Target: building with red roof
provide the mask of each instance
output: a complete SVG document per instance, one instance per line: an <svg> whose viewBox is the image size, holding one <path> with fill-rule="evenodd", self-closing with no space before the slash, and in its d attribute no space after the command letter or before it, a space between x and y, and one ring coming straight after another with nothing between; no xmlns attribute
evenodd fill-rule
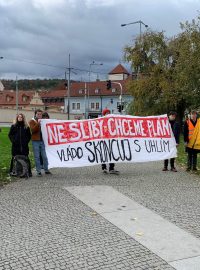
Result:
<svg viewBox="0 0 200 270"><path fill-rule="evenodd" d="M103 109L108 108L110 109L111 113L119 113L118 111L119 105L123 105L123 109L134 99L128 92L127 87L127 82L132 79L132 78L128 71L120 64L108 73L108 79L111 80L111 88L107 90L107 81L78 82L71 82L70 87L70 91L68 94L68 88L63 83L57 86L56 88L48 90L26 91L18 90L18 103L19 109L28 110L34 110L39 108L46 111L53 112L61 112L70 114L70 119L75 119L92 118L100 116ZM16 108L16 91L10 90L5 90L1 84L0 95L0 108ZM69 93L69 99L67 98Z"/></svg>

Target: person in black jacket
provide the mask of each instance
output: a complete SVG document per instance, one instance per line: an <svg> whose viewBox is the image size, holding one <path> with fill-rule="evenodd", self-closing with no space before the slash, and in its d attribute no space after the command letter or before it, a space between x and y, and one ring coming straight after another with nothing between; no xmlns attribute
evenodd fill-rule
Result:
<svg viewBox="0 0 200 270"><path fill-rule="evenodd" d="M176 120L177 113L173 111L172 110L169 114L168 119L169 117L169 122L171 126L175 139L177 147L179 144L180 128L180 127L179 123ZM177 169L175 167L175 158L171 158L170 161L171 171L176 172L177 172ZM167 158L165 161L164 159L164 166L163 171L168 171L168 162L169 162Z"/></svg>
<svg viewBox="0 0 200 270"><path fill-rule="evenodd" d="M19 113L16 117L15 123L11 126L8 136L12 144L12 150L11 148L12 157L10 167L10 174L12 174L13 168L13 160L16 155L23 155L27 157L29 165L29 177L31 177L32 176L31 167L30 161L28 157L29 153L29 145L28 147L29 142L31 139L31 134L30 129L27 124L26 121L25 116L21 113Z"/></svg>

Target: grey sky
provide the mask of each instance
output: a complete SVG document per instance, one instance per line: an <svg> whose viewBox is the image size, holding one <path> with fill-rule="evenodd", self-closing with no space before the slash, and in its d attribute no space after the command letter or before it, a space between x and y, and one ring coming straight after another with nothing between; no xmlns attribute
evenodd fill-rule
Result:
<svg viewBox="0 0 200 270"><path fill-rule="evenodd" d="M105 79L107 73L119 63L123 56L123 47L131 42L135 36L139 34L139 24L131 25L124 27L119 26L123 23L127 23L141 20L153 30L161 31L165 29L167 37L177 34L180 30L179 23L187 20L191 21L192 19L197 17L200 4L200 0L91 0L0 0L0 56L4 57L0 62L0 79L5 78L25 78L37 78L41 77L52 78L56 77L63 78L65 71L63 67L68 65L68 55L71 54L71 66L85 70L89 70L90 63L94 61L97 63L103 62L103 66L91 66L93 71L99 73L100 78ZM88 78L88 72L77 71L76 74L72 74L72 79L80 80ZM56 68L24 62L22 60L52 65L61 67L62 68ZM90 79L95 79L97 75L92 74ZM143 26L142 31L146 31Z"/></svg>

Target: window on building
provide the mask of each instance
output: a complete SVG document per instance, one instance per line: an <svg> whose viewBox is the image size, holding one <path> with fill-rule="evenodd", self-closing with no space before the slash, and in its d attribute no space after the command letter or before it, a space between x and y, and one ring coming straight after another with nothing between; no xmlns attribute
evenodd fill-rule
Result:
<svg viewBox="0 0 200 270"><path fill-rule="evenodd" d="M112 88L112 93L115 93L116 91L116 89L114 88Z"/></svg>
<svg viewBox="0 0 200 270"><path fill-rule="evenodd" d="M9 102L14 98L10 96L8 94L6 97L6 101Z"/></svg>
<svg viewBox="0 0 200 270"><path fill-rule="evenodd" d="M72 110L80 110L80 103L72 103Z"/></svg>
<svg viewBox="0 0 200 270"><path fill-rule="evenodd" d="M97 101L96 105L96 109L99 110L99 103Z"/></svg>
<svg viewBox="0 0 200 270"><path fill-rule="evenodd" d="M72 103L72 110L75 110L76 108L76 103Z"/></svg>
<svg viewBox="0 0 200 270"><path fill-rule="evenodd" d="M95 109L95 103L92 102L91 105L91 109Z"/></svg>
<svg viewBox="0 0 200 270"><path fill-rule="evenodd" d="M98 94L99 93L99 89L97 89L99 88L95 89L95 93Z"/></svg>
<svg viewBox="0 0 200 270"><path fill-rule="evenodd" d="M82 94L83 92L83 90L81 88L79 91L79 94Z"/></svg>
<svg viewBox="0 0 200 270"><path fill-rule="evenodd" d="M23 95L22 99L24 103L25 102L28 100L28 97L24 95Z"/></svg>

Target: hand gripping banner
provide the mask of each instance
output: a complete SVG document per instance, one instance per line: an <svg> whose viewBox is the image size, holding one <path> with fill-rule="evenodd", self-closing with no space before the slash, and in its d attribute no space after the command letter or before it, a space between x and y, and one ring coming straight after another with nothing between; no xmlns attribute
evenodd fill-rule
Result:
<svg viewBox="0 0 200 270"><path fill-rule="evenodd" d="M66 121L50 119L41 121L41 126L42 134L49 163L49 168L58 167L78 167L95 165L104 163L135 162L145 162L161 160L172 158L177 156L177 152L175 139L169 123L167 115L143 117L124 115L110 115L94 119L80 120L70 120Z"/></svg>

